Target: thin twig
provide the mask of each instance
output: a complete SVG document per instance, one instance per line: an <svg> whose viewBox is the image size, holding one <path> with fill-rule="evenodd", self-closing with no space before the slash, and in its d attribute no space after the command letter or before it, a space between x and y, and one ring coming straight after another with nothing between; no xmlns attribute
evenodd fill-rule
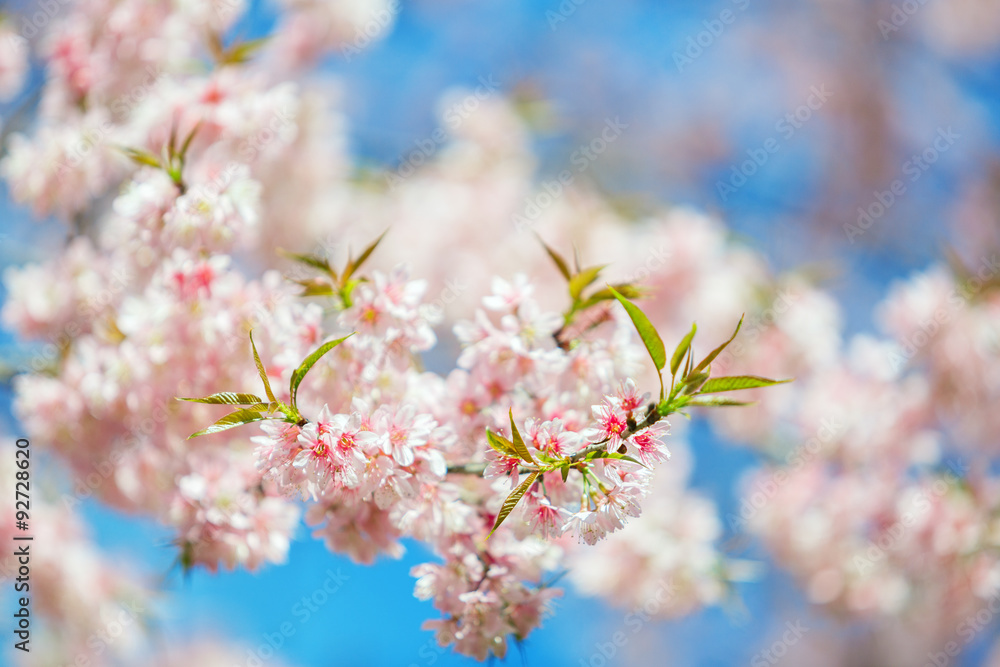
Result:
<svg viewBox="0 0 1000 667"><path fill-rule="evenodd" d="M645 418L640 422L629 421L627 428L622 435L622 439L626 439L645 429L650 427L659 421L662 417L659 413L655 403L650 403ZM447 469L447 474L469 474L482 476L487 466L485 462L473 462L469 463L450 465ZM570 463L578 463L586 458L589 454L604 450L610 438L606 438L569 457ZM539 472L539 468L522 466L518 469L519 473Z"/></svg>

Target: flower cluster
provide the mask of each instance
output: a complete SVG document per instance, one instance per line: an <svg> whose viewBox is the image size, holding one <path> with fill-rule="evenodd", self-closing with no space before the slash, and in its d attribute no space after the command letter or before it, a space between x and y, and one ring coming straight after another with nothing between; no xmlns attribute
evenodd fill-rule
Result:
<svg viewBox="0 0 1000 667"><path fill-rule="evenodd" d="M626 276L605 289L602 268L575 266L543 247L567 282L570 304L562 313L541 305L556 295L549 285L518 273L476 286L487 293L471 321L454 317L475 291L454 288L455 298L428 298L439 286L440 266L423 265L431 281L411 279L407 270L360 272L378 241L336 269L326 253L296 255L286 282L274 271L249 279L230 253L275 261L265 250L276 244L300 247L321 222L331 235L351 218L337 207L363 205L369 190L352 186L327 145L330 120L322 99L300 92L288 77L324 43L345 37L335 18L316 20L326 5L297 4L269 42L224 45L219 37L240 13L240 6L140 6L126 0L106 25L78 6L56 21L41 48L53 74L42 95L40 122L32 136L15 134L1 167L14 196L41 214L56 213L74 220L74 236L61 257L8 272L4 323L42 345L15 381L17 413L27 429L70 466L75 494L155 517L174 529L181 565L251 569L284 559L304 499L306 520L331 549L364 563L401 553L405 536L426 542L444 563L417 567L418 595L433 600L443 617L432 624L440 640L474 656L503 655L509 638L522 639L538 626L558 590L548 585L564 552L595 544L639 518L657 466L669 459L666 416L688 406L713 404L698 394L745 387L705 387L709 361L695 368L689 335L671 360L669 396L659 378L659 397L638 390L652 379L641 360L649 354L659 377L667 364L660 335L630 300L647 295L637 286L647 275ZM470 120L442 161L459 160L459 144L478 154L483 171L469 187L494 188L491 152L527 155ZM445 376L424 371L422 357L436 355L436 326L447 313L461 347L456 368ZM446 190L473 172L456 162L421 187ZM372 205L370 221L378 221L413 191L405 184ZM483 104L491 119L528 139L505 102ZM665 241L688 240L691 214L672 217ZM400 240L380 252L418 242L407 219L392 224ZM505 274L502 251L469 275ZM266 396L211 392L250 386L262 380ZM249 439L229 427L261 421L262 434ZM90 207L116 185L117 193L106 211ZM111 63L128 48L138 55L124 68ZM205 429L217 416L215 403L238 408ZM205 71L184 65L190 57L212 62ZM696 548L678 566L698 569ZM258 368L247 365L250 330ZM208 21L209 37L187 28ZM681 332L672 309L666 330ZM199 429L206 436L191 444L185 438ZM658 320L665 312L659 300L651 303ZM415 244L406 256L425 261ZM206 398L180 405L175 396Z"/></svg>
<svg viewBox="0 0 1000 667"><path fill-rule="evenodd" d="M671 458L664 439L669 429L664 417L687 406L732 404L709 394L776 384L760 377L710 377L711 365L732 339L695 364L691 346L694 328L670 358L670 391L660 382L660 398L652 401L627 374L645 349L661 373L667 362L662 340L645 315L615 288L602 288L587 296L587 288L598 279L600 269L571 270L554 250L547 251L568 280L572 305L565 313L547 312L533 298L534 287L525 276L495 280L474 321L456 324L455 334L463 345L457 368L447 378L422 371L416 360L435 343L422 299L424 284L399 271L354 284L350 278L378 242L340 272L321 258L301 255L298 259L327 276L307 284L340 304L337 326L356 331L318 346L288 377L288 390L276 393L254 344L253 349L266 396L228 391L187 401L240 407L194 435L211 434L262 420L263 435L254 438L257 470L281 494L308 500L307 519L332 549L368 564L380 553L398 555L402 536L424 540L445 562L415 567L418 598L431 599L444 617L429 623L441 642L480 659L506 654L508 637L525 638L541 621L552 597L560 593L543 580L573 543L559 539L569 533L579 545L593 545L640 516L656 465ZM600 308L603 321L570 340L565 333L575 321ZM627 315L606 309L617 298Z"/></svg>
<svg viewBox="0 0 1000 667"><path fill-rule="evenodd" d="M876 310L890 338L857 335L825 362L802 367L795 396L784 405L771 434L747 438L772 460L746 482L740 510L727 518L732 530L760 536L779 563L798 577L809 600L838 614L869 619L887 645L894 645L895 622L902 620L910 635L921 639L896 646L904 661L917 661L949 641L955 628L1000 591L1000 561L997 557L998 478L982 462L994 448L997 358L993 350L999 321L995 307L995 260L984 256L977 270L936 268L895 287Z"/></svg>

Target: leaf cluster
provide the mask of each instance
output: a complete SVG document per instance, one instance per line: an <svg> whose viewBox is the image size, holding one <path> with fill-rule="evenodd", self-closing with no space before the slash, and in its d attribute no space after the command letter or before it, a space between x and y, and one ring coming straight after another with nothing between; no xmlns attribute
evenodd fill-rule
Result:
<svg viewBox="0 0 1000 667"><path fill-rule="evenodd" d="M324 255L314 254L302 254L279 250L282 255L299 263L310 269L320 272L320 276L306 280L295 280L304 289L299 295L304 297L321 296L337 298L341 308L349 308L352 304L352 293L355 288L367 279L354 275L371 255L385 236L387 231L377 237L372 243L368 245L356 259L349 255L346 265L339 271L334 268L329 258Z"/></svg>
<svg viewBox="0 0 1000 667"><path fill-rule="evenodd" d="M289 423L305 423L298 409L297 398L298 388L308 372L323 356L349 338L353 333L341 338L326 342L310 354L292 374L289 386L290 403L287 404L276 398L266 371L250 332L250 341L255 363L265 390L266 399L250 393L222 392L199 398L180 398L180 400L198 403L245 406L228 414L206 428L191 435L188 439L220 432L238 426L267 419L276 419L279 412L283 420Z"/></svg>

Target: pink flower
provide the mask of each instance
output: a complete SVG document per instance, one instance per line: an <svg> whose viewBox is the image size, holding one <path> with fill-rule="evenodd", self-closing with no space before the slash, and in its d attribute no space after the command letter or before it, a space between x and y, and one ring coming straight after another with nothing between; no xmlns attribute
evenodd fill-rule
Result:
<svg viewBox="0 0 1000 667"><path fill-rule="evenodd" d="M607 451L616 451L624 441L623 438L628 428L625 417L617 409L612 399L606 397L602 405L592 406L592 414L597 423L596 427L589 429L586 433L587 437L596 438L596 442L607 441Z"/></svg>
<svg viewBox="0 0 1000 667"><path fill-rule="evenodd" d="M515 274L513 281L509 282L499 277L494 277L492 281L492 288L493 294L482 299L483 306L489 310L500 311L512 311L517 309L521 303L531 296L533 288L524 274Z"/></svg>
<svg viewBox="0 0 1000 667"><path fill-rule="evenodd" d="M579 449L583 441L579 434L565 429L563 422L559 418L550 421L530 420L526 421L526 439L534 448L551 456L556 457L574 453Z"/></svg>
<svg viewBox="0 0 1000 667"><path fill-rule="evenodd" d="M622 382L616 394L616 398L619 409L627 413L630 413L642 407L649 398L649 393L639 394L635 383L630 377Z"/></svg>
<svg viewBox="0 0 1000 667"><path fill-rule="evenodd" d="M503 476L510 476L511 488L516 488L519 483L519 474L518 470L521 463L521 459L502 454L490 448L486 453L486 459L488 463L483 475L485 479L494 479Z"/></svg>
<svg viewBox="0 0 1000 667"><path fill-rule="evenodd" d="M360 473L365 470L366 459L359 441L370 437L369 433L360 431L361 421L359 415L331 414L325 405L316 421L306 425L299 436L299 442L303 447L294 460L293 465L306 473L308 481L308 490L314 498L324 493L331 483L340 488L355 488L360 482Z"/></svg>
<svg viewBox="0 0 1000 667"><path fill-rule="evenodd" d="M417 414L415 406L408 404L394 410L382 405L372 416L372 429L377 435L377 442L383 454L391 456L399 466L411 466L415 460L414 449L423 446L434 431L436 423L429 414Z"/></svg>
<svg viewBox="0 0 1000 667"><path fill-rule="evenodd" d="M605 525L612 526L614 530L621 529L630 518L638 517L641 513L640 501L644 495L642 488L639 484L632 482L622 482L607 491L603 497L599 499L597 512Z"/></svg>
<svg viewBox="0 0 1000 667"><path fill-rule="evenodd" d="M426 280L410 280L406 268L401 266L388 275L375 270L372 282L360 285L354 290L354 304L340 315L341 325L346 328L368 333L383 346L407 355L413 352L429 349L436 343L436 336L431 326L437 318L433 310L422 302L427 286ZM361 345L360 340L350 344Z"/></svg>
<svg viewBox="0 0 1000 667"><path fill-rule="evenodd" d="M524 513L532 533L540 534L547 539L561 536L565 530L569 520L572 516L569 511L562 507L552 505L546 497L539 498L533 495L526 499Z"/></svg>
<svg viewBox="0 0 1000 667"><path fill-rule="evenodd" d="M276 480L280 487L290 487L297 486L298 481L292 473L295 469L292 464L295 458L302 448L298 441L301 429L298 425L269 420L260 422L260 426L265 435L253 437L251 441L258 445L254 452L257 470L266 478Z"/></svg>
<svg viewBox="0 0 1000 667"><path fill-rule="evenodd" d="M569 527L576 532L580 543L584 543L589 545L593 545L604 539L611 530L614 530L615 526L608 524L607 516L602 516L599 512L587 510L582 510L572 516Z"/></svg>
<svg viewBox="0 0 1000 667"><path fill-rule="evenodd" d="M669 432L670 424L664 420L660 420L652 426L637 433L629 440L629 450L634 451L636 457L646 465L669 460L671 456L667 447L662 438Z"/></svg>

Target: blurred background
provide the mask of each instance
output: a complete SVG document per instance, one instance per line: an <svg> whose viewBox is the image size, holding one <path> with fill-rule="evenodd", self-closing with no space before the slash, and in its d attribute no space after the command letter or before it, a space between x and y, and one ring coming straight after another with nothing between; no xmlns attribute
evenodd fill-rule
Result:
<svg viewBox="0 0 1000 667"><path fill-rule="evenodd" d="M875 331L871 313L892 282L944 259L947 247L967 259L1000 242L1000 4L992 0L838 0L678 2L576 0L403 0L390 30L362 51L334 53L322 61L323 82L343 112L345 149L361 170L398 169L442 124L443 99L456 89L482 87L513 100L530 129L537 183L553 178L612 120L626 128L583 174L588 185L630 216L671 204L690 205L724 219L732 237L758 251L775 271L807 269L840 301L847 334ZM331 553L302 527L285 566L268 566L258 573L178 573L168 529L85 500L81 509L100 548L163 576L156 635L164 644L191 637L220 635L245 647L267 664L275 630L291 620L296 632L280 640L275 660L302 666L463 665L475 662L437 648L430 633L419 630L430 606L412 597L409 569L429 556L413 543L403 558L364 568ZM865 623L839 622L816 610L762 547L750 546L742 555L764 565L759 580L738 586L740 602L704 610L682 620L649 622L607 665L697 665L774 664L761 656L794 620L834 643L864 642ZM594 648L628 625L628 612L576 594L571 586L552 617L505 664L603 665ZM695 420L687 436L696 454L691 486L715 500L723 517L739 506L738 482L761 459L753 450L735 446L702 420ZM0 184L0 262L5 267L44 259L65 243L64 223L41 220L13 201ZM332 571L343 585L301 625L295 605ZM281 10L255 1L235 30L248 37L267 33ZM32 112L32 93L46 77L36 63L24 95L0 108L4 120ZM993 621L953 664L982 665L996 635ZM23 432L10 410L10 383L0 386L6 434ZM5 3L3 10L17 16L35 12L34 2ZM7 358L18 355L14 334L0 333Z"/></svg>

